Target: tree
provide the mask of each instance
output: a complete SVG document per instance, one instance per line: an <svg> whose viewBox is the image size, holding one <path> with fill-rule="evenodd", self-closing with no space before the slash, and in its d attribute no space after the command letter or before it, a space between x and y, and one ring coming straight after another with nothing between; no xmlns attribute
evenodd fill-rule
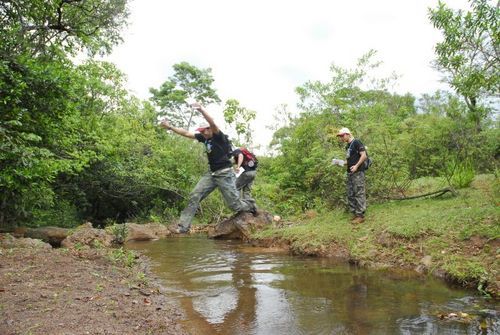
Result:
<svg viewBox="0 0 500 335"><path fill-rule="evenodd" d="M461 10L455 11L448 7L441 0L436 9L429 9L429 18L433 25L443 33L444 40L436 45L435 49L437 56L436 64L438 69L444 72L447 81L465 101L468 107L470 119L476 124L476 129L481 131L481 123L487 115L488 110L485 106L480 104L480 100L493 96L497 98L500 91L500 81L499 77L500 69L500 34L499 30L500 14L497 4L487 0L471 0L471 11L465 12Z"/></svg>
<svg viewBox="0 0 500 335"><path fill-rule="evenodd" d="M0 2L0 44L11 53L19 54L27 51L32 55L45 53L53 50L54 46L63 47L64 51L73 55L85 48L92 53L108 53L114 45L121 41L120 30L125 25L128 15L127 6L127 0L5 0Z"/></svg>
<svg viewBox="0 0 500 335"><path fill-rule="evenodd" d="M249 146L252 142L252 130L250 124L251 121L255 119L256 115L255 111L250 110L240 105L239 101L232 99L228 99L225 104L224 111L223 110L225 121L230 125L234 125L238 136L238 141L241 145L242 141L242 136L245 143L245 146Z"/></svg>
<svg viewBox="0 0 500 335"><path fill-rule="evenodd" d="M124 90L117 91L112 87L121 87L114 81L122 75L111 65L86 64L79 67L75 66L68 56L85 49L93 53L107 51L120 40L119 31L127 18L126 0L6 0L0 2L0 189L0 225L32 217L36 209L49 208L57 201L57 178L79 173L100 156L99 114L122 98Z"/></svg>
<svg viewBox="0 0 500 335"><path fill-rule="evenodd" d="M84 131L88 120L83 117L80 101L85 95L79 88L81 78L69 62L53 61L43 61L35 59L24 59L20 60L4 60L0 65L0 91L2 110L0 114L0 186L2 190L0 197L0 212L5 218L27 217L30 209L50 205L53 200L53 191L51 185L59 173L69 174L79 171L96 157L95 146L86 145L87 140L95 142L93 136L94 130Z"/></svg>
<svg viewBox="0 0 500 335"><path fill-rule="evenodd" d="M299 93L301 114L297 117L286 121L283 128L275 131L274 136L275 143L279 146L279 155L270 163L281 197L281 210L285 211L325 206L329 207L341 205L345 195L343 178L346 169L335 169L330 165L331 158L345 158L345 148L338 141L335 135L340 127L347 127L367 146L369 154L378 163L369 171L373 181L369 189L370 195L384 197L395 188L399 188L408 178L407 160L400 148L398 137L402 132L401 124L403 120L415 114L414 97L408 94L404 95L392 94L386 89L395 77L382 78L374 77L371 71L381 63L373 61L374 50L359 59L354 69L345 69L334 65L330 67L330 78L327 82L317 81L309 81L295 90Z"/></svg>
<svg viewBox="0 0 500 335"><path fill-rule="evenodd" d="M158 88L160 89L150 88L152 96L151 100L161 109L159 116L166 116L173 125L189 129L198 116L189 106L188 101L195 100L205 105L212 103L217 103L221 101L216 92L212 87L214 80L211 74L211 69L200 69L186 62L182 62L173 66L174 74Z"/></svg>

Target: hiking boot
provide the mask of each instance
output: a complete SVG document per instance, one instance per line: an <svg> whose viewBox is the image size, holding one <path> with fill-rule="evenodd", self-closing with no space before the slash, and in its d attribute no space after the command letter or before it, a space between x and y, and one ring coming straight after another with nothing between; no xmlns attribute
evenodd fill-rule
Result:
<svg viewBox="0 0 500 335"><path fill-rule="evenodd" d="M238 211L235 215L235 216L246 213L250 213L255 217L256 217L258 216L258 212L256 207L255 206L251 208L252 209Z"/></svg>
<svg viewBox="0 0 500 335"><path fill-rule="evenodd" d="M357 216L351 220L351 223L354 224L359 224L364 222L365 220L366 219L362 216Z"/></svg>
<svg viewBox="0 0 500 335"><path fill-rule="evenodd" d="M253 216L256 217L259 215L258 212L257 208L255 206L248 212L252 213Z"/></svg>

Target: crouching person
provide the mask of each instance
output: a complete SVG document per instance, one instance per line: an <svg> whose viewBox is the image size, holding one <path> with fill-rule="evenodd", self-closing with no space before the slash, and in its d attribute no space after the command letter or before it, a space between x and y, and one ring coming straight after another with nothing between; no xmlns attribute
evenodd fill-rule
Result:
<svg viewBox="0 0 500 335"><path fill-rule="evenodd" d="M235 171L238 173L241 167L245 170L237 177L236 183L236 188L241 192L243 200L252 203L256 208L255 201L251 194L252 185L255 179L258 165L258 161L254 154L247 149L243 147L234 150L232 154L234 158L235 164Z"/></svg>

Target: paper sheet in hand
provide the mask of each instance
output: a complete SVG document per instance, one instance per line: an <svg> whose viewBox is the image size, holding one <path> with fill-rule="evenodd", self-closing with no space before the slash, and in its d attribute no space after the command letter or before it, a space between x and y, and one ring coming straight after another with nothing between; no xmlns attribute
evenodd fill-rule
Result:
<svg viewBox="0 0 500 335"><path fill-rule="evenodd" d="M242 172L243 174L244 170L241 166L237 172L235 170L236 177L239 177L241 174Z"/></svg>
<svg viewBox="0 0 500 335"><path fill-rule="evenodd" d="M331 163L334 165L344 166L345 162L345 161L340 159L336 159L334 158Z"/></svg>

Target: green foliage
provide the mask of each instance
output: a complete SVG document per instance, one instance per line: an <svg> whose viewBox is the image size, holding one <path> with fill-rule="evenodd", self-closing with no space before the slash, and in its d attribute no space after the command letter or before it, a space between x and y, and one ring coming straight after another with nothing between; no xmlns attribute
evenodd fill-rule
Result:
<svg viewBox="0 0 500 335"><path fill-rule="evenodd" d="M238 101L234 99L230 99L226 101L223 113L225 121L230 125L234 125L236 132L238 136L238 144L242 144L247 147L251 145L252 141L252 130L250 124L251 121L255 119L256 115L255 111L250 110L240 105Z"/></svg>
<svg viewBox="0 0 500 335"><path fill-rule="evenodd" d="M167 118L173 126L189 129L193 123L199 122L199 113L195 113L186 101L191 99L205 105L216 102L220 102L220 99L212 86L214 80L211 74L211 69L200 69L186 62L181 62L173 66L174 74L157 89L153 88L149 89L152 95L151 101L161 109L159 116Z"/></svg>
<svg viewBox="0 0 500 335"><path fill-rule="evenodd" d="M78 251L82 250L84 247L84 245L82 243L78 242L76 242L74 246L74 249Z"/></svg>
<svg viewBox="0 0 500 335"><path fill-rule="evenodd" d="M366 144L371 157L378 162L369 173L372 182L369 189L370 194L383 198L394 189L401 186L408 177L408 161L404 151L400 150L401 144L397 138L402 134L401 121L406 118L415 115L414 98L408 95L404 96L393 95L384 90L392 78L370 79L368 72L380 64L372 61L375 52L370 52L359 60L357 69L347 70L331 65L331 81L324 83L317 81L308 83L297 89L303 111L301 115L289 121L283 131L277 130L274 142L280 153L271 164L273 179L281 190L284 196L282 203L299 203L293 206L295 211L302 211L314 207L319 203L330 208L343 205L345 195L345 169L332 166L330 162L333 157L342 158L346 155L344 145L339 143L335 135L339 128L347 126ZM364 80L369 82L373 89L363 90Z"/></svg>
<svg viewBox="0 0 500 335"><path fill-rule="evenodd" d="M114 243L119 244L123 244L125 241L128 234L128 230L125 224L119 224L113 223L113 224L106 227L106 231L109 231L114 237Z"/></svg>
<svg viewBox="0 0 500 335"><path fill-rule="evenodd" d="M453 161L449 161L445 169L445 177L450 185L451 186L458 189L467 187L471 184L474 179L475 175L475 171L473 167L471 162L466 160L461 162Z"/></svg>
<svg viewBox="0 0 500 335"><path fill-rule="evenodd" d="M32 210L32 215L33 219L31 220L30 225L35 227L52 226L71 228L78 226L81 222L80 221L79 214L75 205L71 203L67 200L59 200L56 198L52 206L46 206L43 208L36 208Z"/></svg>
<svg viewBox="0 0 500 335"><path fill-rule="evenodd" d="M96 119L104 110L97 109L101 101L114 101L108 92L102 92L98 82L104 83L110 76L103 76L103 67L92 65L74 66L66 54L73 54L84 48L91 52L107 51L119 41L119 31L127 15L124 1L3 1L0 5L0 106L0 164L2 168L0 174L0 225L29 221L34 225L54 223L66 226L74 225L75 208L72 199L67 199L68 189L57 187L59 179L73 176L81 172L98 157ZM110 64L107 69L115 69ZM98 69L91 73L90 68Z"/></svg>
<svg viewBox="0 0 500 335"><path fill-rule="evenodd" d="M128 267L133 267L136 263L136 256L134 252L129 250L126 250L121 247L119 248L111 249L108 253L108 259L114 263Z"/></svg>
<svg viewBox="0 0 500 335"><path fill-rule="evenodd" d="M123 87L123 75L110 63L90 61L76 67L66 61L48 61L20 58L7 60L0 64L4 66L0 76L0 90L5 113L0 114L0 162L4 168L0 171L0 184L3 191L0 195L0 224L29 222L33 225L52 225L73 226L81 219L91 220L99 224L110 218L120 221L133 217L147 217L151 213L161 214L166 208L176 215L183 204L188 193L204 170L202 149L191 141L175 138L156 127L156 113L151 105L129 97Z"/></svg>
<svg viewBox="0 0 500 335"><path fill-rule="evenodd" d="M489 276L484 266L481 262L469 259L467 257L456 255L452 255L446 259L443 269L445 270L461 283L465 285L469 285L472 283L479 283L479 285L483 285L486 277Z"/></svg>
<svg viewBox="0 0 500 335"><path fill-rule="evenodd" d="M202 151L191 141L168 134L153 124L154 114L147 105L142 106L131 101L122 113L102 116L102 145L99 149L104 158L95 162L87 170L70 180L82 193L86 206L82 208L84 215L92 217L96 222L102 222L107 218L113 218L120 222L132 217L147 217L150 210L160 212L170 206L181 207L181 202L187 195L196 178L195 171L201 173L203 165L198 162Z"/></svg>
<svg viewBox="0 0 500 335"><path fill-rule="evenodd" d="M186 204L189 193L206 169L206 158L199 144L164 131L156 125L159 116L168 116L174 125L190 128L199 115L186 105L186 99L194 99L204 104L219 102L210 69L199 69L186 62L173 65L173 75L157 89L151 89L153 105L130 96L124 87L125 77L113 64L91 60L75 65L70 57L84 49L91 53L106 52L120 40L119 31L127 18L126 0L52 1L11 0L0 3L0 189L0 225L15 224L74 226L85 219L104 226L111 220L116 223L132 220L172 221ZM285 105L278 110L280 119L274 124L273 157L260 157L260 167L254 190L259 206L284 214L299 214L312 209L323 213L343 207L345 200L345 169L330 165L332 157L343 158L345 149L335 136L337 129L346 126L367 146L370 155L376 163L367 174L368 195L372 204L412 192L415 179L428 176L445 176L455 188L469 185L474 173L498 171L499 134L497 121L485 117L490 110L477 100L498 92L498 56L490 51L498 42L497 22L498 12L486 1L473 1L472 13L453 12L441 3L431 14L431 20L444 34L445 40L437 46L438 62L453 86L465 100L443 92L423 96L416 104L414 96L389 93L389 89L396 79L395 75L379 78L372 75L379 65L373 50L362 56L353 70L331 65L330 79L324 82L311 80L298 88L300 114L292 116ZM250 124L256 113L241 106L237 100L226 100L224 118L235 128L240 144L250 145ZM219 193L215 192L202 203L198 220L203 223L221 219L230 214ZM391 228L392 234L410 238L441 229L439 223L410 227L401 222L398 228ZM476 230L463 228L460 236L470 236ZM116 231L117 239L122 239L123 231ZM466 220L458 215L452 219Z"/></svg>
<svg viewBox="0 0 500 335"><path fill-rule="evenodd" d="M60 46L65 53L76 54L84 48L93 53L98 52L110 52L112 47L121 41L120 30L125 24L128 14L126 6L127 0L78 0L74 1L66 0L8 0L0 2L0 45L16 54L22 54L25 50L32 54L41 54L49 52L56 52Z"/></svg>
<svg viewBox="0 0 500 335"><path fill-rule="evenodd" d="M147 277L145 273L141 272L137 272L136 277L135 279L137 283L144 286L144 285L148 285L149 282Z"/></svg>
<svg viewBox="0 0 500 335"><path fill-rule="evenodd" d="M51 205L53 192L48 190L51 184L59 174L71 174L80 171L91 160L96 157L95 151L82 145L89 134L82 131L85 120L80 113L78 102L81 92L75 90L72 66L66 62L52 62L38 61L31 59L5 59L0 76L0 94L5 112L0 115L0 161L3 167L0 173L0 186L5 190L0 197L1 208L4 215L25 217L29 214L26 208ZM33 198L31 194L39 194Z"/></svg>
<svg viewBox="0 0 500 335"><path fill-rule="evenodd" d="M104 244L101 241L97 240L93 240L92 243L91 247L97 249L102 249L104 248Z"/></svg>
<svg viewBox="0 0 500 335"><path fill-rule="evenodd" d="M429 17L433 25L442 32L444 40L436 45L437 63L439 69L444 72L450 85L464 98L468 106L470 119L476 126L477 131L481 129L481 124L488 112L485 104L480 105L480 99L498 94L500 87L500 82L498 74L500 70L500 60L498 52L498 46L500 42L499 24L500 20L500 15L497 2L486 0L471 0L471 11L467 12L453 10L440 1L437 7L429 10Z"/></svg>
<svg viewBox="0 0 500 335"><path fill-rule="evenodd" d="M335 135L339 128L347 126L366 146L370 156L376 163L367 173L367 193L371 204L391 198L406 196L413 180L426 176L447 176L453 185L467 186L474 176L474 171L485 172L494 170L497 165L499 131L494 123L483 122L486 128L478 133L474 122L469 119L467 105L457 97L445 92L437 92L431 95L425 95L416 103L414 96L391 94L386 89L395 78L371 78L371 71L380 64L373 61L374 53L370 52L360 59L355 69L347 70L331 65L331 80L326 82L310 81L297 89L301 103L302 113L281 123L283 127L275 131L272 147L278 152L265 167L260 169L259 178L265 176L266 182L273 185L256 186L257 198L265 197L267 202L276 203L275 208L283 214L299 213L315 207L334 208L345 206L345 170L328 164L332 158L343 158L345 154L344 144L339 143ZM454 171L450 170L450 162L461 162Z"/></svg>

